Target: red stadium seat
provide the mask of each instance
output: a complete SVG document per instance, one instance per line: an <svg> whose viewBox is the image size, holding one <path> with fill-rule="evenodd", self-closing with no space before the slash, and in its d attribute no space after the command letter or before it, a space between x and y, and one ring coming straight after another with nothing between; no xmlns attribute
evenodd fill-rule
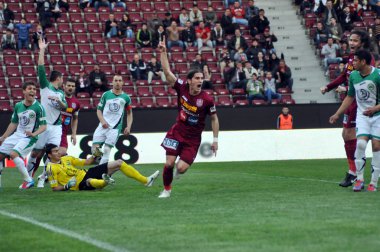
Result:
<svg viewBox="0 0 380 252"><path fill-rule="evenodd" d="M62 23L64 24L59 24L57 27L57 31L60 33L71 33L71 29L70 24Z"/></svg>
<svg viewBox="0 0 380 252"><path fill-rule="evenodd" d="M240 88L235 88L237 89L232 89L231 93L234 95L245 95L246 94L245 90Z"/></svg>
<svg viewBox="0 0 380 252"><path fill-rule="evenodd" d="M18 78L9 78L8 81L9 85L11 89L11 90L17 88L22 88L23 82L22 78L20 77L16 77Z"/></svg>
<svg viewBox="0 0 380 252"><path fill-rule="evenodd" d="M152 93L156 96L166 96L167 94L166 89L164 85L160 85L155 86L152 86Z"/></svg>
<svg viewBox="0 0 380 252"><path fill-rule="evenodd" d="M90 13L86 12L88 13L84 13L84 18L85 22L89 24L93 24L99 22L97 15L97 13L93 12L95 13ZM86 8L86 10L89 9L91 8Z"/></svg>
<svg viewBox="0 0 380 252"><path fill-rule="evenodd" d="M146 62L152 61L150 60L154 57L156 57L151 53L141 53L141 59Z"/></svg>
<svg viewBox="0 0 380 252"><path fill-rule="evenodd" d="M10 97L9 96L7 90L0 90L0 100L9 100Z"/></svg>
<svg viewBox="0 0 380 252"><path fill-rule="evenodd" d="M11 96L13 99L22 100L24 98L23 91L22 89L15 89L17 88L11 90Z"/></svg>
<svg viewBox="0 0 380 252"><path fill-rule="evenodd" d="M140 96L146 97L151 96L150 89L148 86L140 86L136 87L137 89L137 95Z"/></svg>
<svg viewBox="0 0 380 252"><path fill-rule="evenodd" d="M229 95L221 95L223 96L218 96L217 105L224 106L231 106L233 103Z"/></svg>
<svg viewBox="0 0 380 252"><path fill-rule="evenodd" d="M76 48L75 44L65 44L67 45L63 45L63 50L65 54L77 54L78 52Z"/></svg>
<svg viewBox="0 0 380 252"><path fill-rule="evenodd" d="M66 65L56 65L55 67L54 65L54 70L61 72L64 76L67 76L68 74L66 67Z"/></svg>
<svg viewBox="0 0 380 252"><path fill-rule="evenodd" d="M149 85L147 80L136 80L136 86L148 86Z"/></svg>
<svg viewBox="0 0 380 252"><path fill-rule="evenodd" d="M35 10L34 8L32 13L24 13L24 17L25 17L27 21L33 24L40 22L38 20L37 13L36 15Z"/></svg>
<svg viewBox="0 0 380 252"><path fill-rule="evenodd" d="M187 74L187 73L189 69L187 63L182 64L178 63L173 66L175 66L174 68L174 72L175 72L179 74Z"/></svg>
<svg viewBox="0 0 380 252"><path fill-rule="evenodd" d="M144 108L148 108L155 107L155 103L154 102L153 97L142 97L144 98L140 98L140 106Z"/></svg>
<svg viewBox="0 0 380 252"><path fill-rule="evenodd" d="M186 63L187 61L187 60L184 56L182 52L172 52L171 55L171 60L175 62L176 63Z"/></svg>
<svg viewBox="0 0 380 252"><path fill-rule="evenodd" d="M22 69L22 75L25 77L34 77L38 74L35 73L37 73L35 67L33 66L23 66Z"/></svg>
<svg viewBox="0 0 380 252"><path fill-rule="evenodd" d="M83 110L89 110L93 109L93 107L91 103L91 99L89 98L79 98L78 100L80 104L80 109Z"/></svg>
<svg viewBox="0 0 380 252"><path fill-rule="evenodd" d="M123 54L111 54L111 59L112 63L117 64L126 64L126 61Z"/></svg>
<svg viewBox="0 0 380 252"><path fill-rule="evenodd" d="M49 44L48 49L48 53L52 55L62 55L62 50L60 44Z"/></svg>
<svg viewBox="0 0 380 252"><path fill-rule="evenodd" d="M123 53L123 51L119 43L109 43L108 46L108 50L113 53Z"/></svg>
<svg viewBox="0 0 380 252"><path fill-rule="evenodd" d="M265 105L266 103L266 101L264 100L258 99L256 99L252 101L253 106L254 105L258 105L256 106L261 105Z"/></svg>
<svg viewBox="0 0 380 252"><path fill-rule="evenodd" d="M49 49L49 47L50 47L55 44L60 43L60 41L57 34L55 33L47 33L46 36L47 41L51 44L48 46L48 51Z"/></svg>
<svg viewBox="0 0 380 252"><path fill-rule="evenodd" d="M7 101L1 100L0 103L0 110L3 111L13 111L13 107L11 106L9 101Z"/></svg>
<svg viewBox="0 0 380 252"><path fill-rule="evenodd" d="M36 13L36 9L33 3L23 3L22 5L22 9L24 14L29 13ZM27 19L29 23L31 21Z"/></svg>
<svg viewBox="0 0 380 252"><path fill-rule="evenodd" d="M34 65L34 62L31 55L20 55L19 57L19 61L22 66L25 66Z"/></svg>
<svg viewBox="0 0 380 252"><path fill-rule="evenodd" d="M83 98L90 98L90 96L88 92L78 92L76 96L77 96L78 99Z"/></svg>
<svg viewBox="0 0 380 252"><path fill-rule="evenodd" d="M134 23L138 23L142 22L142 19L139 13L130 13L130 18L133 24Z"/></svg>
<svg viewBox="0 0 380 252"><path fill-rule="evenodd" d="M101 64L111 64L111 62L109 58L108 54L100 54L96 55L96 60L99 64L103 65Z"/></svg>
<svg viewBox="0 0 380 252"><path fill-rule="evenodd" d="M103 31L101 27L98 22L92 23L88 22L87 27L88 31L90 34L93 33L103 33Z"/></svg>
<svg viewBox="0 0 380 252"><path fill-rule="evenodd" d="M74 40L72 34L61 34L60 37L60 41L65 44L74 44Z"/></svg>
<svg viewBox="0 0 380 252"><path fill-rule="evenodd" d="M166 12L167 10L166 4L164 3L154 3L154 9L157 11L162 12Z"/></svg>
<svg viewBox="0 0 380 252"><path fill-rule="evenodd" d="M83 54L85 55L81 55L81 61L83 64L92 65L96 64L96 61L94 59L92 54L87 54L89 55Z"/></svg>
<svg viewBox="0 0 380 252"><path fill-rule="evenodd" d="M21 74L18 66L6 66L6 73L8 77L21 77Z"/></svg>
<svg viewBox="0 0 380 252"><path fill-rule="evenodd" d="M107 75L111 75L115 73L114 72L112 65L101 65L101 68L103 72Z"/></svg>
<svg viewBox="0 0 380 252"><path fill-rule="evenodd" d="M50 62L54 65L61 65L66 64L66 62L63 56L64 55L52 55L50 58Z"/></svg>
<svg viewBox="0 0 380 252"><path fill-rule="evenodd" d="M4 77L0 77L0 90L6 89L7 88L7 84L5 78Z"/></svg>
<svg viewBox="0 0 380 252"><path fill-rule="evenodd" d="M70 12L69 19L71 23L83 23L83 21L82 14L80 13L72 13L70 8Z"/></svg>
<svg viewBox="0 0 380 252"><path fill-rule="evenodd" d="M218 95L228 95L229 93L228 89L222 88L216 88L215 90Z"/></svg>
<svg viewBox="0 0 380 252"><path fill-rule="evenodd" d="M108 53L108 50L105 44L104 43L100 43L98 44L94 44L93 47L94 53L99 54L103 54Z"/></svg>
<svg viewBox="0 0 380 252"><path fill-rule="evenodd" d="M169 107L171 106L169 97L156 97L156 101L157 107Z"/></svg>
<svg viewBox="0 0 380 252"><path fill-rule="evenodd" d="M80 54L88 54L92 53L92 50L90 44L79 44L78 46L78 50Z"/></svg>
<svg viewBox="0 0 380 252"><path fill-rule="evenodd" d="M126 3L127 6L127 10L130 12L139 12L140 10L140 9L137 4L136 2L130 2ZM147 10L142 9L145 11Z"/></svg>
<svg viewBox="0 0 380 252"><path fill-rule="evenodd" d="M122 74L120 75L125 75L129 74L129 71L126 64L116 64L115 67L115 73Z"/></svg>
<svg viewBox="0 0 380 252"><path fill-rule="evenodd" d="M84 24L82 23L75 23L77 24L72 24L72 29L76 36L77 36L78 33L86 33L87 31L87 30Z"/></svg>
<svg viewBox="0 0 380 252"><path fill-rule="evenodd" d="M18 61L17 60L16 55L7 55L3 57L3 61L5 65L10 66L14 66L18 65Z"/></svg>
<svg viewBox="0 0 380 252"><path fill-rule="evenodd" d="M78 55L66 55L66 60L67 64L72 65L76 65L80 64L80 59L79 61Z"/></svg>
<svg viewBox="0 0 380 252"><path fill-rule="evenodd" d="M240 100L236 100L235 105L242 106L247 106L249 104L247 99L238 99Z"/></svg>
<svg viewBox="0 0 380 252"><path fill-rule="evenodd" d="M140 3L140 7L143 11L144 9L144 13L153 11L152 4L151 6L151 2L142 2Z"/></svg>
<svg viewBox="0 0 380 252"><path fill-rule="evenodd" d="M109 13L99 13L99 22L101 23L105 23L108 19L109 21Z"/></svg>
<svg viewBox="0 0 380 252"><path fill-rule="evenodd" d="M68 72L72 75L78 76L82 67L81 65L69 65L68 68Z"/></svg>
<svg viewBox="0 0 380 252"><path fill-rule="evenodd" d="M172 2L169 4L169 8L172 12L173 11L179 12L181 9L181 4L178 2Z"/></svg>
<svg viewBox="0 0 380 252"><path fill-rule="evenodd" d="M128 95L132 97L136 96L136 94L134 88L135 87L127 86L123 86L123 91L128 94Z"/></svg>

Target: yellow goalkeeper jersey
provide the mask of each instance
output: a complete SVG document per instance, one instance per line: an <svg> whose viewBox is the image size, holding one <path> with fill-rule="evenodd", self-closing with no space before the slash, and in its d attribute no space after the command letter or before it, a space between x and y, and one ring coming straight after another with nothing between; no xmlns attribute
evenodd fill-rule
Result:
<svg viewBox="0 0 380 252"><path fill-rule="evenodd" d="M46 171L50 185L52 188L59 185L64 186L74 175L77 181L75 186L70 188L70 190L79 190L79 184L83 179L86 174L84 170L76 168L76 167L83 167L85 163L85 159L80 159L70 156L65 156L60 158L60 163L53 163L49 162L47 166Z"/></svg>

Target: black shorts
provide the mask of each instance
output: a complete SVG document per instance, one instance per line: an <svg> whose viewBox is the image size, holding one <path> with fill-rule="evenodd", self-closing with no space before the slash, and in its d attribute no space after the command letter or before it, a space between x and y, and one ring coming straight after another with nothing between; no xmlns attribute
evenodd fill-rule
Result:
<svg viewBox="0 0 380 252"><path fill-rule="evenodd" d="M90 168L86 173L86 174L82 180L79 185L79 190L92 190L97 189L89 185L86 184L87 179L91 178L98 179L102 179L102 174L107 173L108 171L108 167L107 169L108 163L106 163Z"/></svg>

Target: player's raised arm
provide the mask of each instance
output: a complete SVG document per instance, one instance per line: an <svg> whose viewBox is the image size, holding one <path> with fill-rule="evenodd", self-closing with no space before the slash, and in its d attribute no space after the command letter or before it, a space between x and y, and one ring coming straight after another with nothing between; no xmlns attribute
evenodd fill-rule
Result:
<svg viewBox="0 0 380 252"><path fill-rule="evenodd" d="M165 43L165 39L164 37L163 41L160 41L159 46L161 52L160 57L162 68L166 78L167 82L173 87L177 79L173 73L171 72L168 58L167 53L167 49Z"/></svg>
<svg viewBox="0 0 380 252"><path fill-rule="evenodd" d="M39 80L41 88L44 88L48 86L49 84L49 83L46 77L45 67L44 64L45 64L44 59L45 55L45 51L48 45L43 39L39 39L39 49L40 47L38 62L38 72Z"/></svg>

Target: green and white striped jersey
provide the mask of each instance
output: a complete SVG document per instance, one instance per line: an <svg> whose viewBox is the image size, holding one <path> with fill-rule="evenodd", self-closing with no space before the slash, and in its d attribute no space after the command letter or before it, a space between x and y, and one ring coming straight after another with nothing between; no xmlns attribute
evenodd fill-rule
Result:
<svg viewBox="0 0 380 252"><path fill-rule="evenodd" d="M25 131L35 132L41 125L46 125L45 111L39 102L36 99L33 104L29 106L26 106L23 101L18 102L15 106L14 111L11 118L12 123L18 124L15 134L25 137ZM35 139L39 138L36 135Z"/></svg>
<svg viewBox="0 0 380 252"><path fill-rule="evenodd" d="M111 128L117 129L121 130L122 128L125 109L130 109L131 104L131 100L129 96L124 92L118 95L114 94L111 89L108 91L104 92L99 103L97 107L98 110L101 110L104 118Z"/></svg>
<svg viewBox="0 0 380 252"><path fill-rule="evenodd" d="M47 98L50 96L60 97L58 98L67 105L65 98L64 92L61 90L56 88L47 80L46 76L45 67L42 65L38 65L38 73L40 85L41 104L45 110L46 114L46 120L47 124L52 125L61 125L62 121L61 120L61 108L58 102L55 101Z"/></svg>
<svg viewBox="0 0 380 252"><path fill-rule="evenodd" d="M372 72L368 75L363 77L358 71L354 71L350 74L348 95L352 97L356 97L357 107L358 105L357 112L358 114L362 114L368 108L375 106L379 104L380 98L380 73L379 69L372 67ZM379 115L380 113L379 111L374 115Z"/></svg>

